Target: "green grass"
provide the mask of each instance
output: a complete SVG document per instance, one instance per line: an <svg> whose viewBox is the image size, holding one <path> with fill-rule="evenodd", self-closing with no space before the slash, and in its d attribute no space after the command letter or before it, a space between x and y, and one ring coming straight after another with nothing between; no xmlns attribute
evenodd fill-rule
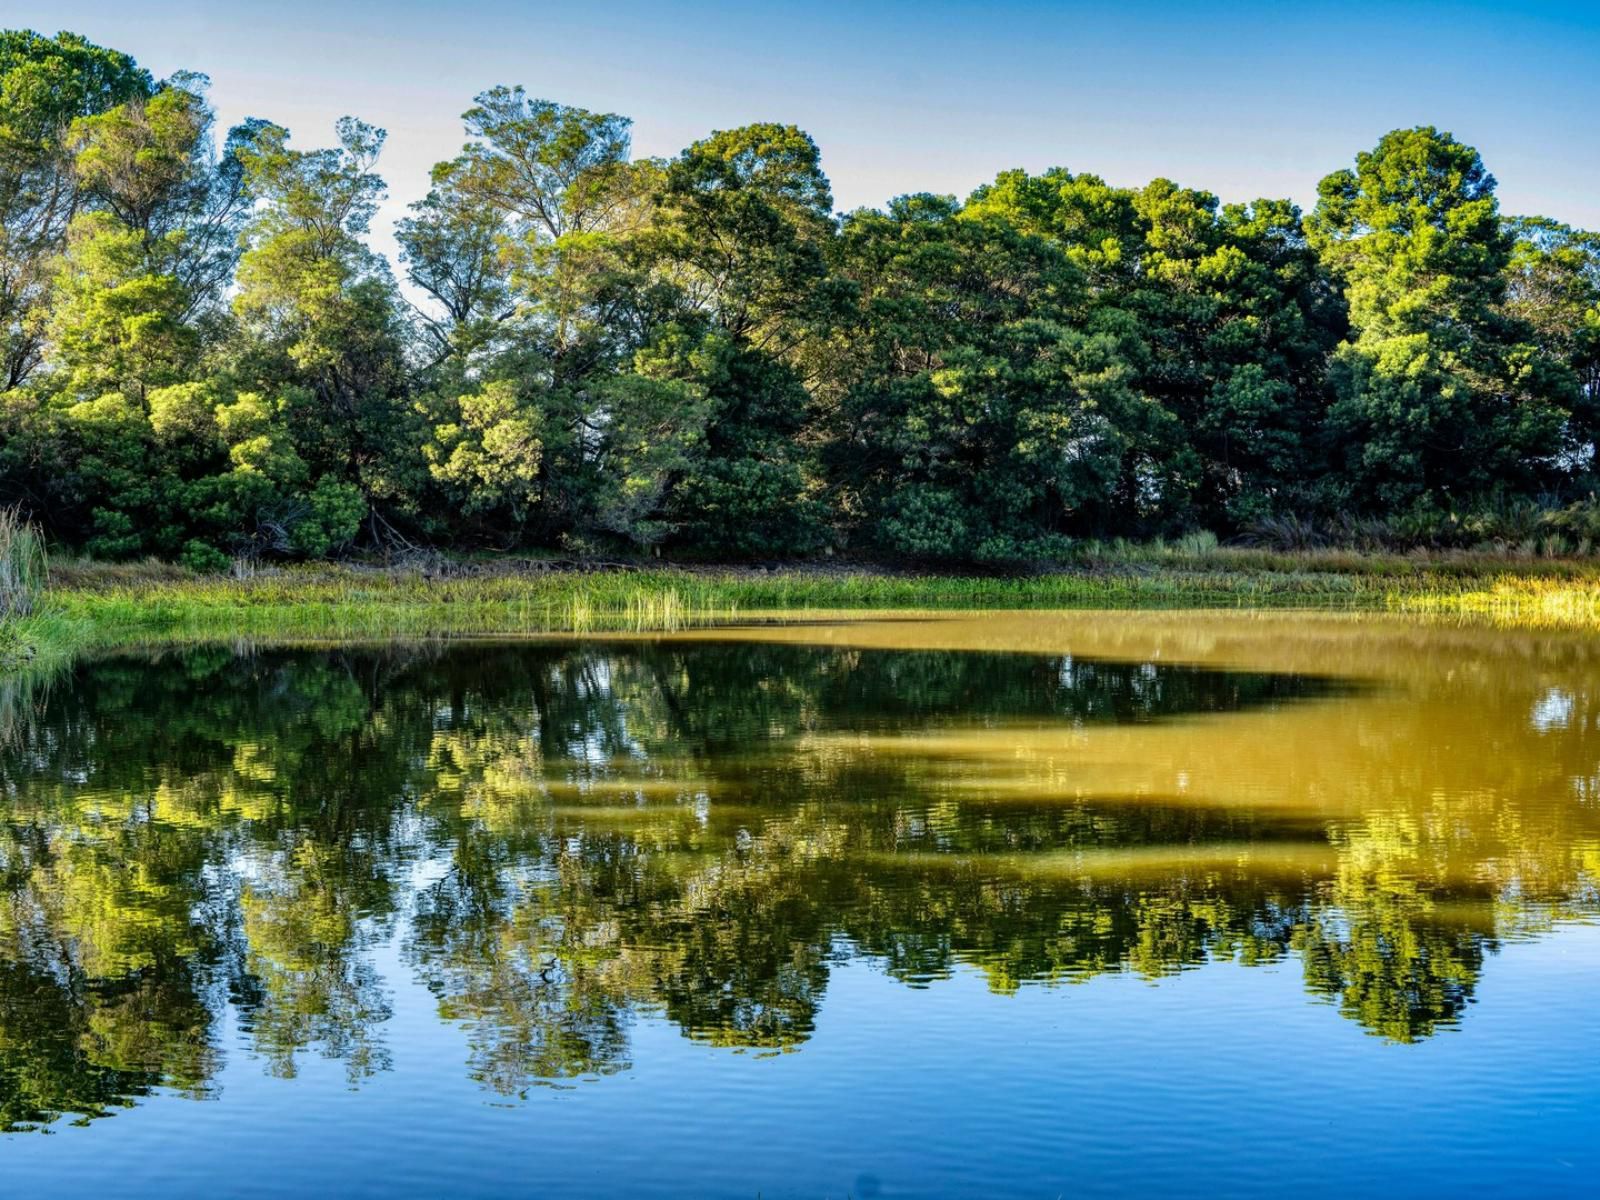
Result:
<svg viewBox="0 0 1600 1200"><path fill-rule="evenodd" d="M1099 547L1066 571L1022 576L929 575L865 569L698 569L544 570L529 564L447 564L432 571L323 565L267 569L226 577L203 576L166 564L57 563L35 612L0 624L0 637L12 640L11 662L45 661L91 646L245 638L267 640L344 640L554 631L664 630L761 612L871 609L1088 608L1299 608L1406 612L1512 624L1600 629L1600 563L1585 560L1510 558L1484 554L1374 555L1329 551L1286 553L1195 544Z"/></svg>
<svg viewBox="0 0 1600 1200"><path fill-rule="evenodd" d="M90 620L82 616L72 616L59 609L48 609L23 617L0 619L0 679L21 672L38 674L68 663L78 653L96 641L96 628Z"/></svg>

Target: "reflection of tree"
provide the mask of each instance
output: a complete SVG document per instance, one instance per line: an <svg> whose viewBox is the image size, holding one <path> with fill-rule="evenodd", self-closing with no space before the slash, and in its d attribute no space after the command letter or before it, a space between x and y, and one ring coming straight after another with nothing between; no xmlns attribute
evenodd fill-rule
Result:
<svg viewBox="0 0 1600 1200"><path fill-rule="evenodd" d="M341 1060L352 1082L385 1067L389 991L370 950L393 935L444 1019L465 1029L471 1075L496 1094L625 1068L635 1013L660 1012L691 1037L716 1045L791 1049L810 1037L836 955L869 954L894 977L919 986L968 965L999 991L1126 970L1155 977L1227 956L1251 964L1299 954L1309 987L1375 1034L1414 1041L1459 1018L1498 939L1535 930L1592 900L1600 821L1590 810L1434 792L1337 818L1169 800L975 794L964 781L1014 759L1010 730L1154 722L1183 714L1247 709L1328 690L1315 680L1009 655L667 643L238 656L215 650L87 665L39 698L0 756L0 1118L9 1126L105 1112L161 1084L203 1094L217 1067L217 1016L227 1003L270 1070L290 1076L305 1051ZM835 732L912 733L962 729L960 755L880 754ZM1575 728L1556 749L1575 768L1593 757Z"/></svg>
<svg viewBox="0 0 1600 1200"><path fill-rule="evenodd" d="M64 1111L95 1116L158 1083L189 1093L202 1093L215 1067L210 982L221 945L204 915L210 906L205 830L154 819L172 800L159 789L137 802L121 792L96 797L80 805L54 804L49 814L11 805L0 839L0 1128L46 1122Z"/></svg>
<svg viewBox="0 0 1600 1200"><path fill-rule="evenodd" d="M1336 999L1343 1013L1375 1032L1403 1043L1418 1040L1455 1021L1471 998L1486 952L1495 948L1493 907L1486 896L1475 906L1457 905L1455 915L1442 914L1429 880L1439 877L1423 860L1430 848L1417 821L1380 813L1352 829L1334 828L1331 838L1340 851L1336 877L1322 889L1327 903L1314 906L1292 943L1304 959L1307 984L1312 991Z"/></svg>
<svg viewBox="0 0 1600 1200"><path fill-rule="evenodd" d="M341 846L306 841L277 861L269 879L245 884L239 898L246 950L246 1025L274 1073L290 1078L296 1073L295 1054L306 1046L319 1046L327 1056L343 1061L352 1082L385 1067L389 1059L376 1027L390 1015L382 979L362 954L371 936L371 921L363 918L361 878Z"/></svg>
<svg viewBox="0 0 1600 1200"><path fill-rule="evenodd" d="M652 997L690 1034L717 1044L779 1048L805 1040L813 1028L815 1009L824 988L835 898L823 863L843 847L836 828L819 822L779 818L766 822L759 833L744 838L735 833L720 852L696 856L697 860L644 874L649 891L642 905L615 903L616 918L626 944L637 947ZM626 901L631 883L621 879L610 888Z"/></svg>
<svg viewBox="0 0 1600 1200"><path fill-rule="evenodd" d="M58 680L41 711L13 731L13 744L0 760L0 786L10 798L0 810L0 856L6 897L0 904L0 965L42 983L29 1003L28 1035L7 1041L15 1076L37 1079L6 1106L13 1122L34 1121L56 1112L96 1113L155 1084L203 1092L217 1064L212 1024L229 994L244 1003L264 1053L281 1068L300 1045L320 1043L326 1053L349 1057L353 1071L372 1069L369 1031L385 1012L367 998L380 990L370 968L356 962L351 928L327 927L326 912L372 914L387 911L383 882L395 856L387 835L395 814L391 791L393 745L377 752L367 694L339 661L316 659L286 665L206 650L153 664L121 659L83 670L71 685ZM279 878L270 871L280 837L310 838L308 850ZM72 1068L65 1077L22 1061L32 1052ZM240 864L254 864L255 880L241 886ZM320 857L339 860L325 872L310 869ZM7 986L0 1004L21 1003ZM53 987L60 1003L43 1003Z"/></svg>
<svg viewBox="0 0 1600 1200"><path fill-rule="evenodd" d="M479 1082L503 1096L523 1092L531 1083L613 1071L626 1067L628 1006L594 967L604 948L570 943L559 917L543 911L538 901L548 883L526 893L508 883L494 839L465 836L446 874L418 894L407 951L422 980L438 998L442 1018L463 1023L469 1029L469 1073Z"/></svg>
<svg viewBox="0 0 1600 1200"><path fill-rule="evenodd" d="M104 1003L80 974L58 960L62 947L41 945L26 937L8 942L0 956L0 1132L47 1124L64 1113L97 1117L162 1083L204 1076L210 1051L203 1038L207 1021L199 1022L200 1037L190 1041L176 1016L192 1010L191 1004L178 1004L176 1014L161 1003L168 996L144 994L131 1003ZM192 1050L185 1058L163 1052L173 1045ZM165 1046L151 1043L178 1034Z"/></svg>

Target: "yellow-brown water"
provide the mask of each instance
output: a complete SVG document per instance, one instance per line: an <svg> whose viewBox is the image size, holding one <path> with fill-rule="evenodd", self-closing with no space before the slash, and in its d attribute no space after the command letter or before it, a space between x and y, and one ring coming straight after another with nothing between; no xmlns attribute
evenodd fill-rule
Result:
<svg viewBox="0 0 1600 1200"><path fill-rule="evenodd" d="M1210 1185L1234 1192L1318 1191L1337 1180L1405 1194L1505 1189L1579 1195L1600 1164L1595 983L1600 976L1600 639L1351 614L1033 613L829 617L662 635L289 650L211 647L100 659L11 704L0 772L0 1121L22 1131L105 1115L59 1139L0 1137L0 1168L40 1192L83 1190L61 1155L92 1155L125 1192L200 1193L224 1171L241 1192L373 1178L405 1190L503 1194L522 1155L539 1154L552 1190L674 1195L1046 1194ZM1294 1157L1242 1149L1294 1137ZM175 1138L187 1148L158 1172L151 1165Z"/></svg>

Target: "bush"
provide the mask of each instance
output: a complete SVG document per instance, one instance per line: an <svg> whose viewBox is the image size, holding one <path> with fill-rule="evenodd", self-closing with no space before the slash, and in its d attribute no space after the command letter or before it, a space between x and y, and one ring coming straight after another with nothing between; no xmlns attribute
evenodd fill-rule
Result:
<svg viewBox="0 0 1600 1200"><path fill-rule="evenodd" d="M684 481L675 500L675 512L682 515L681 542L698 552L738 558L800 555L815 551L826 539L825 509L806 493L806 479L794 463L742 459L710 463L696 475Z"/></svg>
<svg viewBox="0 0 1600 1200"><path fill-rule="evenodd" d="M229 556L220 550L198 539L190 539L185 545L179 560L189 569L202 574L219 574L227 571L231 564Z"/></svg>
<svg viewBox="0 0 1600 1200"><path fill-rule="evenodd" d="M927 484L913 484L902 488L888 499L884 506L875 531L876 539L882 547L896 554L918 559L943 560L969 557L973 540L962 499L950 490Z"/></svg>
<svg viewBox="0 0 1600 1200"><path fill-rule="evenodd" d="M1288 552L1332 548L1381 553L1479 549L1523 555L1553 557L1575 553L1589 554L1600 539L1600 503L1592 499L1562 507L1526 500L1494 500L1457 512L1421 504L1387 519L1341 513L1320 521L1289 514L1261 519L1245 529L1240 540L1247 544Z"/></svg>
<svg viewBox="0 0 1600 1200"><path fill-rule="evenodd" d="M306 515L295 524L290 534L290 541L295 550L308 558L320 558L349 544L356 536L367 513L367 506L357 486L323 477L306 498L308 509Z"/></svg>

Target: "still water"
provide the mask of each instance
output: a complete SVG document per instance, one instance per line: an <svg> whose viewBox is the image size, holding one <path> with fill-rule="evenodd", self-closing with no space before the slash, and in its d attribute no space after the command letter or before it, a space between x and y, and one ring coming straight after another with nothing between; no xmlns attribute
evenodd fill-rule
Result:
<svg viewBox="0 0 1600 1200"><path fill-rule="evenodd" d="M0 698L0 1186L4 1196L550 1195L817 1197L1155 1194L1596 1195L1600 1166L1600 639L1340 616L1030 613L847 619L671 635L296 649L220 646L104 657Z"/></svg>

